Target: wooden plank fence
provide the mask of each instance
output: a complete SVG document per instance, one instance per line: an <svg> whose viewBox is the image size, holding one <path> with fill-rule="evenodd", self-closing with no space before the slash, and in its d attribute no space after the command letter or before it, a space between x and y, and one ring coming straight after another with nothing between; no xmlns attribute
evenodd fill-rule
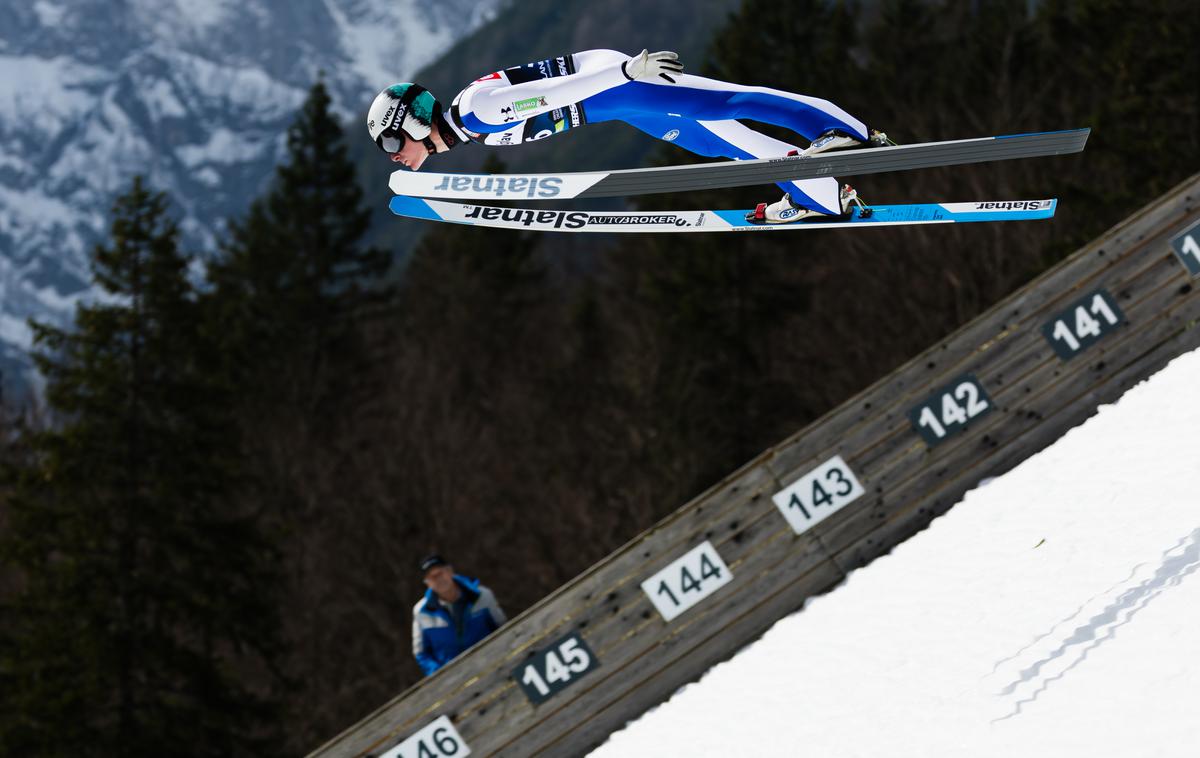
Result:
<svg viewBox="0 0 1200 758"><path fill-rule="evenodd" d="M525 612L434 676L417 684L312 754L316 756L379 756L413 758L472 755L580 755L764 632L773 623L929 524L982 479L1010 470L1179 355L1200 346L1200 296L1192 276L1200 276L1199 174L1155 201L949 337L799 433L764 453Z"/></svg>

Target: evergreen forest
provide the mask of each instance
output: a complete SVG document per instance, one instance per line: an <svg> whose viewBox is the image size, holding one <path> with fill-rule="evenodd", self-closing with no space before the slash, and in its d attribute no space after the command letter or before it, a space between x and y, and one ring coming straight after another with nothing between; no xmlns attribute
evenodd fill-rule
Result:
<svg viewBox="0 0 1200 758"><path fill-rule="evenodd" d="M421 678L411 652L412 607L423 591L416 561L434 551L490 586L511 618L750 459L886 374L1200 168L1200 14L1191 0L1146 0L1135 7L1115 0L792 0L745 0L687 65L690 72L829 98L900 143L1090 126L1094 132L1081 155L851 178L867 202L920 202L1059 197L1053 222L752 235L614 235L592 245L561 235L429 225L412 249L397 253L377 209L388 197L374 179L367 192L349 143L365 139L359 123L340 124L319 81L287 135L288 152L269 191L233 220L219 250L207 256L181 248L170 198L138 179L113 199L109 239L93 252L93 277L108 297L79 309L71 329L36 325L36 360L47 385L41 403L0 402L0 756L241 756L305 754ZM644 208L750 207L779 195L772 186L631 199ZM657 164L698 161L665 143L650 153ZM486 170L504 171L505 151L495 150Z"/></svg>

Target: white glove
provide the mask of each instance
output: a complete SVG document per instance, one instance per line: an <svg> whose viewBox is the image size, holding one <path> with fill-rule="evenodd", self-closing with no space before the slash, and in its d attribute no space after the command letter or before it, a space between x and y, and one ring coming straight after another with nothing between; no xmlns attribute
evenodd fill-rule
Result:
<svg viewBox="0 0 1200 758"><path fill-rule="evenodd" d="M681 74L684 66L679 60L677 53L668 51L649 53L647 49L643 51L622 64L622 70L628 80L651 80L659 76L672 84L676 80L667 74Z"/></svg>

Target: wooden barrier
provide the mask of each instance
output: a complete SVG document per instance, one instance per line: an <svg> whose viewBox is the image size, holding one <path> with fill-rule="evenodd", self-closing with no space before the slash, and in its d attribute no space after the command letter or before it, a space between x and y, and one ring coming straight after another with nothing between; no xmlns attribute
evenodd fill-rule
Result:
<svg viewBox="0 0 1200 758"><path fill-rule="evenodd" d="M782 617L929 524L985 477L1001 474L1040 450L1176 356L1200 346L1200 299L1192 275L1200 276L1199 174L1157 200L940 343L788 440L772 448L534 606L434 676L417 684L320 749L313 756L380 756L414 758L473 755L579 755L746 644Z"/></svg>

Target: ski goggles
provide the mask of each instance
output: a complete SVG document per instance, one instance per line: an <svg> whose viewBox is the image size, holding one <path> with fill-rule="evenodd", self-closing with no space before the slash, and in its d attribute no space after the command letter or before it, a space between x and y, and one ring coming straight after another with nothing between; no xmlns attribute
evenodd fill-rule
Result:
<svg viewBox="0 0 1200 758"><path fill-rule="evenodd" d="M403 131L397 126L384 130L376 139L377 146L386 153L393 154L399 152L403 147L407 138Z"/></svg>

